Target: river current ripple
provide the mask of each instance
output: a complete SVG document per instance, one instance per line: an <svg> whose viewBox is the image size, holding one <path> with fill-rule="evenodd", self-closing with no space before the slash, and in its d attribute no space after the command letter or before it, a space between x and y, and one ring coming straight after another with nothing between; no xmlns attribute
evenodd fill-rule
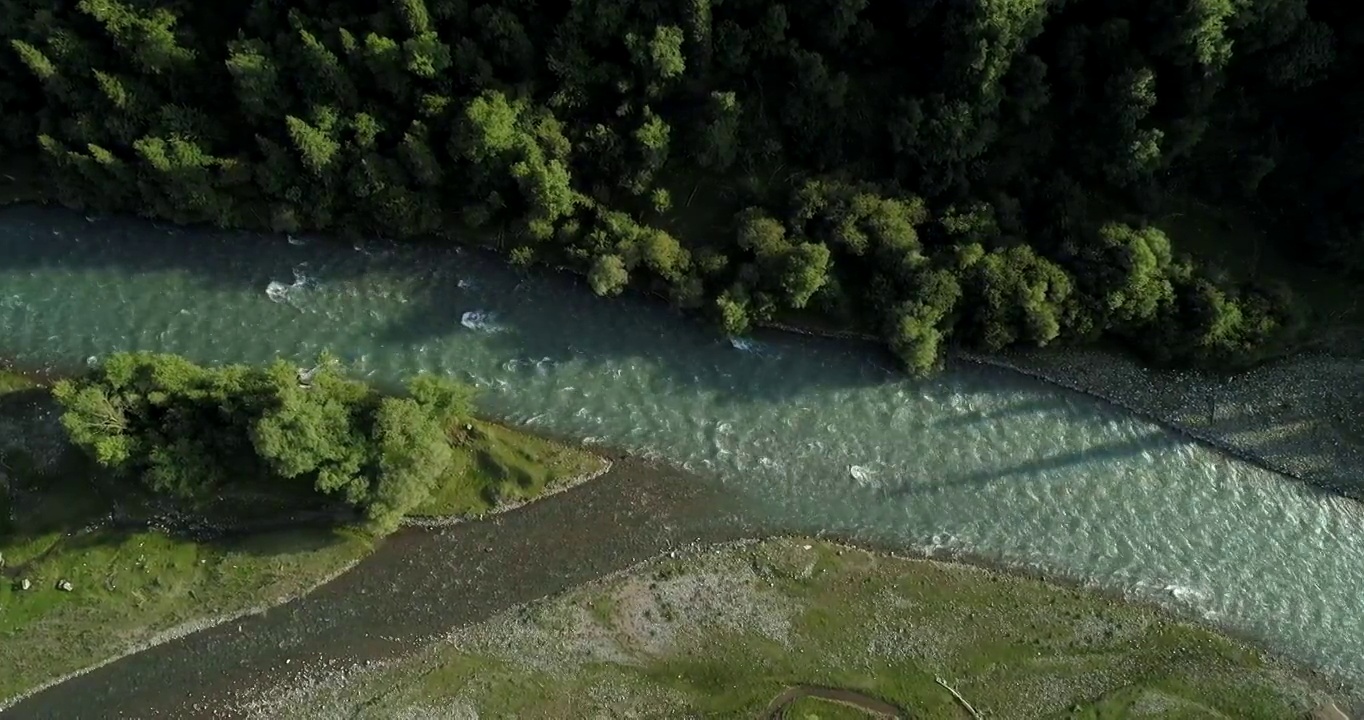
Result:
<svg viewBox="0 0 1364 720"><path fill-rule="evenodd" d="M1114 590L1201 616L1328 672L1364 684L1364 515L1358 505L1224 456L1086 397L995 369L956 367L930 380L905 380L861 346L774 334L734 344L655 305L632 299L599 300L570 277L545 273L518 274L478 252L402 247L377 240L345 247L332 242L171 228L139 221L90 218L56 209L12 208L0 212L0 350L23 364L59 368L119 350L164 350L212 362L263 362L279 355L304 361L325 347L349 361L359 373L386 384L418 370L453 374L482 386L481 409L502 419L638 452L720 480L737 515L770 532L826 533L866 542L986 558Z"/></svg>

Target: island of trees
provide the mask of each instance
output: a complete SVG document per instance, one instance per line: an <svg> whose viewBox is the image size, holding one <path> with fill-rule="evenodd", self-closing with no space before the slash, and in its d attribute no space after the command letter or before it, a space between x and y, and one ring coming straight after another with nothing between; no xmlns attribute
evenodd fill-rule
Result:
<svg viewBox="0 0 1364 720"><path fill-rule="evenodd" d="M439 376L418 375L407 382L405 395L384 395L371 386L347 377L336 360L324 354L317 366L304 372L282 360L265 367L234 365L204 368L176 355L117 352L85 376L57 381L51 392L64 411L60 419L72 442L110 472L130 494L147 494L203 513L207 505L246 499L275 511L328 509L339 512L338 519L359 520L376 534L394 530L404 515L428 499L455 462L453 448L464 444L465 429L472 430L472 389Z"/></svg>
<svg viewBox="0 0 1364 720"><path fill-rule="evenodd" d="M364 234L487 244L518 264L544 263L576 269L601 296L635 287L712 316L730 333L804 312L878 330L911 370L932 369L947 343L984 349L1101 340L1125 344L1154 361L1219 365L1253 362L1292 340L1302 308L1285 288L1196 263L1148 220L1178 197L1254 210L1289 255L1354 274L1364 267L1364 202L1359 202L1364 103L1357 103L1364 6L1333 0L801 0L440 0L68 1L0 0L0 166L68 206L236 228Z"/></svg>

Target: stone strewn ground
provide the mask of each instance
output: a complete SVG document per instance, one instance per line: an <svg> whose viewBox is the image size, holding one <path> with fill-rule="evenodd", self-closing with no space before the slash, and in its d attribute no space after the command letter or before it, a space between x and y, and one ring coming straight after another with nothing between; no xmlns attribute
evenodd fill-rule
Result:
<svg viewBox="0 0 1364 720"><path fill-rule="evenodd" d="M1009 368L1065 387L1102 398L1204 440L1242 458L1349 496L1364 500L1364 359L1348 355L1310 354L1226 377L1203 372L1148 369L1115 354L1089 350L1014 352L988 357L962 355L964 361Z"/></svg>
<svg viewBox="0 0 1364 720"><path fill-rule="evenodd" d="M808 692L893 716L969 720L963 700L988 718L1153 717L1290 718L1331 702L1321 683L1242 646L1144 607L1087 592L951 563L901 559L824 541L784 538L688 546L552 597L531 602L457 629L404 659L315 676L311 682L243 694L228 705L244 716L263 719L528 717L585 718L775 717L782 704Z"/></svg>
<svg viewBox="0 0 1364 720"><path fill-rule="evenodd" d="M1147 369L1126 356L1104 351L1072 348L1005 352L989 355L957 353L953 361L1008 369L1112 403L1215 446L1238 458L1364 501L1364 328L1341 326L1321 335L1318 350L1230 376L1201 371ZM816 330L776 323L771 328L804 335L881 343L877 337L861 333Z"/></svg>

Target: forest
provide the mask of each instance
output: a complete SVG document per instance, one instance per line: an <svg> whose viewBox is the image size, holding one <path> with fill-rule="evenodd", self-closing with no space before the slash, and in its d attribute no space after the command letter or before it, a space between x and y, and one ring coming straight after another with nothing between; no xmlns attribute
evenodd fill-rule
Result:
<svg viewBox="0 0 1364 720"><path fill-rule="evenodd" d="M1289 256L1351 275L1364 268L1364 103L1357 99L1364 6L1335 0L915 0L256 0L216 4L183 0L0 0L0 172L28 174L46 197L76 208L251 230L357 235L490 246L518 265L542 264L575 270L601 296L635 288L710 317L732 335L773 320L810 317L878 331L910 371L930 371L949 345L988 350L1064 342L1118 343L1155 362L1225 367L1255 362L1291 342L1302 327L1303 310L1288 288L1200 263L1147 220L1176 197L1251 209Z"/></svg>

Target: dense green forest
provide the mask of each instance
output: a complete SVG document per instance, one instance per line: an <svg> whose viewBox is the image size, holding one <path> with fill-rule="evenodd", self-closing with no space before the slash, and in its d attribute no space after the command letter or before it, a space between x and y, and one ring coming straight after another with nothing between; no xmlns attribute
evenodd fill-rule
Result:
<svg viewBox="0 0 1364 720"><path fill-rule="evenodd" d="M0 0L0 166L34 168L45 193L71 206L231 227L362 234L486 243L518 263L573 267L603 296L634 287L713 316L731 333L802 310L879 329L910 369L931 369L948 343L991 350L1015 344L1107 340L1127 344L1154 360L1222 365L1253 361L1291 338L1300 316L1287 290L1200 266L1145 220L1173 196L1254 209L1290 255L1352 273L1364 268L1364 208L1357 179L1364 170L1364 106L1357 87L1364 5L1332 0L544 0L262 0L214 3L179 0Z"/></svg>
<svg viewBox="0 0 1364 720"><path fill-rule="evenodd" d="M316 367L304 373L282 360L262 369L245 366L202 367L176 355L115 353L84 377L57 382L52 393L64 409L61 421L73 442L99 463L138 488L192 508L235 496L265 498L271 504L297 508L340 507L356 509L376 531L393 530L402 516L428 498L440 478L453 464L452 446L461 442L463 422L471 418L471 389L443 378L422 374L409 381L404 396L385 396L366 384L347 378L334 358L324 355Z"/></svg>

